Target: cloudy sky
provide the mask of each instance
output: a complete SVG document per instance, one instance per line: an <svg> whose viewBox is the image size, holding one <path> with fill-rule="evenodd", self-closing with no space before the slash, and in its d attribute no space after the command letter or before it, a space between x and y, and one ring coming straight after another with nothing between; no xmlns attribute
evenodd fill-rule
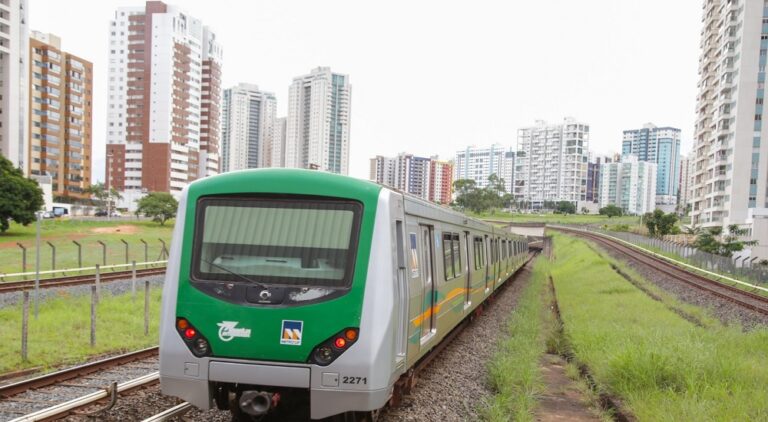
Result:
<svg viewBox="0 0 768 422"><path fill-rule="evenodd" d="M245 81L277 94L279 115L286 115L288 87L293 77L306 73L315 66L330 66L334 71L349 74L353 86L350 175L367 179L369 158L377 154L392 155L404 151L449 159L463 146L497 143L515 146L517 129L541 120L556 122L570 115L591 125L590 149L599 153L620 152L622 130L642 127L645 122L682 128L684 154L689 151L694 123L699 33L701 29L701 0L652 0L422 1L391 0L387 2L294 0L178 0L174 2L215 30L224 48L224 88ZM94 179L103 180L109 22L117 7L143 5L139 0L30 0L29 28L62 36L63 49L94 62Z"/></svg>

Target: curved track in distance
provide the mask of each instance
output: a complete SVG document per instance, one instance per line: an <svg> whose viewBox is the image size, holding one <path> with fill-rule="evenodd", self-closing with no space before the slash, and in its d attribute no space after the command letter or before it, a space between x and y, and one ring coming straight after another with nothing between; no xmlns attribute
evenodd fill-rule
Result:
<svg viewBox="0 0 768 422"><path fill-rule="evenodd" d="M651 267L675 280L686 284L747 309L768 316L768 297L763 296L731 286L683 269L669 262L626 245L618 241L593 233L559 227L548 227L551 229L589 239L602 246L621 253L639 264Z"/></svg>

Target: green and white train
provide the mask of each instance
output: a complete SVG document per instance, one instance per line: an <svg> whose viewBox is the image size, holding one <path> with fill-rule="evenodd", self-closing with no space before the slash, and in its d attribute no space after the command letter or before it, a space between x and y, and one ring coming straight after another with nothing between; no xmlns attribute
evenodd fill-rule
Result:
<svg viewBox="0 0 768 422"><path fill-rule="evenodd" d="M160 377L162 393L181 398L200 408L231 409L236 419L249 420L304 408L312 420L333 417L348 419L371 416L388 402L397 381L526 262L528 251L527 240L450 210L374 183L316 171L280 169L263 169L229 173L196 181L182 193L164 285L160 346Z"/></svg>

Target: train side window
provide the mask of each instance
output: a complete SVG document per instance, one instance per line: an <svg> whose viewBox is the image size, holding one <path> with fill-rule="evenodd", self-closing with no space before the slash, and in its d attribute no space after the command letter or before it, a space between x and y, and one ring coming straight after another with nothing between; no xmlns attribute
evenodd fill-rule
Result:
<svg viewBox="0 0 768 422"><path fill-rule="evenodd" d="M411 273L411 278L419 278L419 267L417 245L417 234L412 231L409 235L409 241Z"/></svg>
<svg viewBox="0 0 768 422"><path fill-rule="evenodd" d="M502 245L502 260L506 260L508 256L507 242L508 241L504 239L501 241Z"/></svg>
<svg viewBox="0 0 768 422"><path fill-rule="evenodd" d="M452 236L454 263L454 272L456 277L461 276L462 274L462 265L461 246L460 237L458 233L453 233Z"/></svg>
<svg viewBox="0 0 768 422"><path fill-rule="evenodd" d="M460 238L458 233L443 233L444 265L444 274L445 280L453 279L462 275L461 245Z"/></svg>
<svg viewBox="0 0 768 422"><path fill-rule="evenodd" d="M475 236L473 239L474 250L475 262L475 270L478 270L484 267L485 263L485 258L484 251L485 251L483 243L483 238L479 236Z"/></svg>
<svg viewBox="0 0 768 422"><path fill-rule="evenodd" d="M453 259L452 238L452 234L443 232L443 242L444 266L444 279L447 280L451 279L455 277Z"/></svg>

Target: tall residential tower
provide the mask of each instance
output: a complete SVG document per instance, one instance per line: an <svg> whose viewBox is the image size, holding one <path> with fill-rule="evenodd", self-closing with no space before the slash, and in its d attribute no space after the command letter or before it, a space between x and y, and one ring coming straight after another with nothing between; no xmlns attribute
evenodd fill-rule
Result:
<svg viewBox="0 0 768 422"><path fill-rule="evenodd" d="M333 73L329 67L317 67L308 74L294 78L289 90L289 98L285 147L285 167L309 168L347 175L349 170L351 86L348 75Z"/></svg>
<svg viewBox="0 0 768 422"><path fill-rule="evenodd" d="M680 172L680 129L669 127L657 127L651 123L646 123L642 129L628 130L623 131L622 155L633 154L641 161L657 163L656 192L656 206L666 206L666 211L671 211L675 208L677 201Z"/></svg>
<svg viewBox="0 0 768 422"><path fill-rule="evenodd" d="M226 172L251 168L274 167L272 154L276 140L276 114L277 102L274 93L260 91L256 85L241 83L235 87L224 90L224 95L221 152L221 171Z"/></svg>
<svg viewBox="0 0 768 422"><path fill-rule="evenodd" d="M768 257L768 125L763 125L766 116L764 101L766 97L766 65L768 61L768 11L763 0L704 0L702 4L702 25L700 47L697 111L691 173L691 210L692 224L707 227L720 227L735 224L747 230L760 245L753 247L753 256Z"/></svg>
<svg viewBox="0 0 768 422"><path fill-rule="evenodd" d="M588 164L589 125L567 117L561 124L548 124L543 121L537 121L536 125L518 130L518 145L517 149L514 196L519 200L529 202L533 208L543 207L545 202L569 201L577 205L579 201L585 201L587 192Z"/></svg>
<svg viewBox="0 0 768 422"><path fill-rule="evenodd" d="M87 190L91 184L92 124L92 94L93 72L90 62L61 50L61 41L57 36L33 31L29 44L30 69L29 100L29 174L35 176L51 176L52 195L83 199L89 197Z"/></svg>
<svg viewBox="0 0 768 422"><path fill-rule="evenodd" d="M29 75L28 48L29 37L27 19L27 0L6 0L0 2L0 70L0 154L8 159L26 175L29 174L28 155L29 157L28 134L27 98Z"/></svg>
<svg viewBox="0 0 768 422"><path fill-rule="evenodd" d="M174 6L158 1L148 1L144 7L129 7L119 8L110 24L109 51L109 85L107 109L107 185L126 192L161 191L178 195L187 184L201 177L218 173L219 108L222 50L214 33L198 19Z"/></svg>

